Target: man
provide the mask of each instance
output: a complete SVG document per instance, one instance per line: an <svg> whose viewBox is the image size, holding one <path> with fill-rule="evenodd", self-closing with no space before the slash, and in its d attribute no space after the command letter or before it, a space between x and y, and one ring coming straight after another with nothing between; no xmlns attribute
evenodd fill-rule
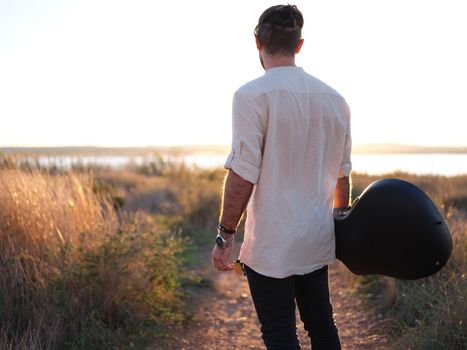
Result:
<svg viewBox="0 0 467 350"><path fill-rule="evenodd" d="M295 54L299 53L303 43L301 36L303 18L296 6L278 5L267 9L261 16L255 31L256 42L261 63L266 72L263 76L244 85L235 93L233 103L233 131L232 150L224 166L229 169L224 186L222 210L216 241L212 254L212 263L219 271L230 271L234 265L229 259L234 246L234 233L243 213L247 209L244 240L239 259L243 262L256 311L261 325L262 336L267 349L280 350L301 349L296 333L295 305L297 304L305 328L311 338L313 349L340 349L340 343L329 297L327 266L335 260L335 240L333 215L349 205L351 161L350 112L344 99L333 89L295 65Z"/></svg>

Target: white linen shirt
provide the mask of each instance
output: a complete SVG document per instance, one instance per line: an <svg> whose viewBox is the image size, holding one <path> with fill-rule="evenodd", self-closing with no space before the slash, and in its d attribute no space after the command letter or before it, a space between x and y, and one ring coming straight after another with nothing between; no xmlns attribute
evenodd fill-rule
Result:
<svg viewBox="0 0 467 350"><path fill-rule="evenodd" d="M255 185L247 207L244 241L241 248L239 259L258 273L268 276L278 278L309 273L335 261L335 240L333 214L333 197L337 179L349 175L351 170L350 154L351 150L350 113L345 100L332 88L307 73L301 67L285 66L268 69L263 76L244 85L235 93L233 101L233 127L232 150L224 166Z"/></svg>

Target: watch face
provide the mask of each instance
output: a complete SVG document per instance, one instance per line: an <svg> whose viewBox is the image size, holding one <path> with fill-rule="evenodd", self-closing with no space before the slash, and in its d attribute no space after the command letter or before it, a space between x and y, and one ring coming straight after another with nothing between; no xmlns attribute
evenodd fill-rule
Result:
<svg viewBox="0 0 467 350"><path fill-rule="evenodd" d="M223 248L225 247L225 243L224 239L221 236L217 236L216 239L216 243L219 247Z"/></svg>

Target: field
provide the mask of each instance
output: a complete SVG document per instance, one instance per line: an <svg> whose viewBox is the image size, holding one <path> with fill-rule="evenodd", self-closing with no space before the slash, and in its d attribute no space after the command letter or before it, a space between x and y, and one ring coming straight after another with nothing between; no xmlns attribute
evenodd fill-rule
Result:
<svg viewBox="0 0 467 350"><path fill-rule="evenodd" d="M134 165L118 170L109 168L41 169L32 164L17 166L13 158L3 157L0 161L0 254L2 260L0 280L0 349L149 349L154 342L167 337L174 325L189 321L190 287L209 285L205 278L192 268L200 262L200 254L210 247L220 201L220 193L225 172L221 169L208 170L190 168L183 164L173 164L160 160L138 166ZM381 319L395 349L461 349L467 346L466 264L467 260L467 177L418 176L399 173L385 176L402 178L418 185L429 194L445 217L453 235L454 250L448 265L439 273L429 278L411 282L376 276L352 278L354 282L347 292L362 298L365 311ZM353 198L377 178L356 173L353 177Z"/></svg>

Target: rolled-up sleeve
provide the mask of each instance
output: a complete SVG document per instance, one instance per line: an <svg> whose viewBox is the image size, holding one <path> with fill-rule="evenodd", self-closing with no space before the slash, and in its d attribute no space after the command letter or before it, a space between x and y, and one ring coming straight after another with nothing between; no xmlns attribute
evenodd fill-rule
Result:
<svg viewBox="0 0 467 350"><path fill-rule="evenodd" d="M253 103L248 97L243 95L239 92L236 92L233 99L232 118L232 149L225 163L224 167L233 171L245 180L253 184L257 184L261 169L264 133L260 114L253 108Z"/></svg>
<svg viewBox="0 0 467 350"><path fill-rule="evenodd" d="M352 142L351 131L350 116L350 112L349 108L347 104L345 104L347 115L347 121L345 137L344 144L343 156L340 167L339 173L339 177L348 177L350 174L352 169L351 156Z"/></svg>

